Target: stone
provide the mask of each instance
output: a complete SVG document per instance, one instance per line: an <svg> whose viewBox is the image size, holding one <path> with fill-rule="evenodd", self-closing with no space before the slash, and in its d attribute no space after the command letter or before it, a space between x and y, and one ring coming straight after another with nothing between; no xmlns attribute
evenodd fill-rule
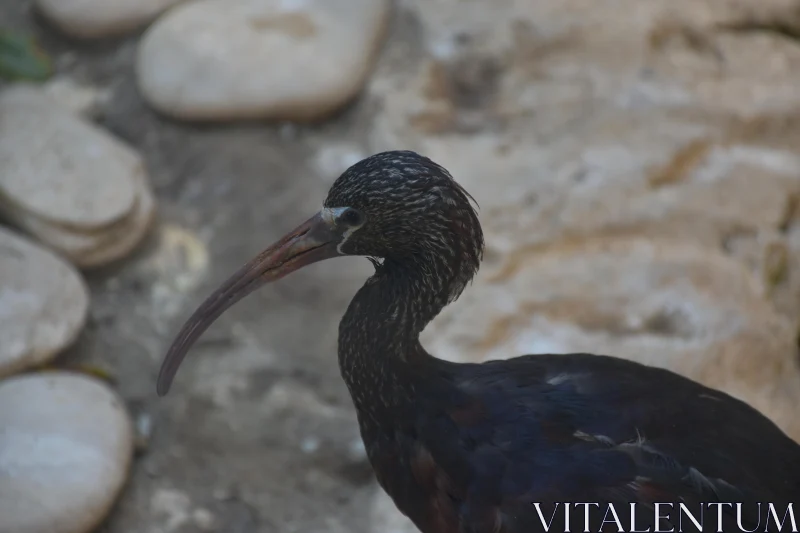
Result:
<svg viewBox="0 0 800 533"><path fill-rule="evenodd" d="M96 127L63 109L40 91L31 86L19 85L5 90L0 96L0 112L4 118L0 125L0 164L4 169L0 182L0 189L5 200L22 210L53 223L81 230L92 230L109 226L123 219L133 211L135 200L135 176L144 172L142 159L132 150Z"/></svg>
<svg viewBox="0 0 800 533"><path fill-rule="evenodd" d="M151 227L155 213L155 198L143 174L136 176L138 195L134 211L129 218L99 233L87 233L72 231L61 226L50 224L46 221L8 208L7 214L10 219L43 242L56 249L78 266L84 268L101 266L124 257L136 247Z"/></svg>
<svg viewBox="0 0 800 533"><path fill-rule="evenodd" d="M319 120L340 109L360 92L381 44L389 14L389 2L385 0L244 0L234 3L223 0L201 0L179 6L164 15L148 29L140 42L136 65L138 85L143 96L150 105L163 114L185 120L221 121L235 119L269 119L299 121Z"/></svg>
<svg viewBox="0 0 800 533"><path fill-rule="evenodd" d="M0 404L5 406L0 412L0 529L5 533L86 533L93 530L105 519L127 479L132 453L132 427L125 408L118 396L101 381L78 374L63 372L47 372L13 377L0 382Z"/></svg>
<svg viewBox="0 0 800 533"><path fill-rule="evenodd" d="M140 243L147 234L155 220L155 200L151 192L147 190L142 192L142 197L140 201L141 207L128 226L121 227L112 235L118 239L114 239L110 234L100 245L89 251L74 258L74 263L82 268L99 267L122 259L129 255Z"/></svg>
<svg viewBox="0 0 800 533"><path fill-rule="evenodd" d="M434 354L453 361L470 362L512 357L523 354L585 352L612 355L667 369L746 401L778 424L790 436L800 441L800 424L794 411L800 400L800 369L796 360L794 325L778 314L764 297L764 286L740 263L718 252L692 244L670 240L623 236L571 239L517 251L480 273L476 282L457 302L450 306L424 331L423 344Z"/></svg>
<svg viewBox="0 0 800 533"><path fill-rule="evenodd" d="M166 9L183 0L115 0L111 1L95 0L36 0L35 5L42 15L68 35L80 38L96 38L116 36L132 31L150 21Z"/></svg>
<svg viewBox="0 0 800 533"><path fill-rule="evenodd" d="M50 251L37 245L18 234L0 227L0 339L0 377L48 362L76 340L86 321L89 305L89 294L86 284L74 267Z"/></svg>
<svg viewBox="0 0 800 533"><path fill-rule="evenodd" d="M0 177L0 210L11 222L56 250L82 268L101 266L126 256L140 243L149 229L155 214L155 200L142 159L134 150L59 105L42 91L28 86L15 86L0 95L0 110L8 119L0 123L0 162L9 170Z"/></svg>

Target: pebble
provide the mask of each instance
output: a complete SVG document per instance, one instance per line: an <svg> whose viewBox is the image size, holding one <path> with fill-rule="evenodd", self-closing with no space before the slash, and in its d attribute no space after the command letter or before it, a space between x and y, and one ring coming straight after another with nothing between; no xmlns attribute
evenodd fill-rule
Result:
<svg viewBox="0 0 800 533"><path fill-rule="evenodd" d="M7 407L0 410L0 530L4 533L85 533L94 529L105 519L127 479L132 453L132 428L125 408L115 393L100 381L82 375L63 372L49 372L15 377L0 382L0 404Z"/></svg>
<svg viewBox="0 0 800 533"><path fill-rule="evenodd" d="M143 175L135 176L139 197L134 211L124 223L110 228L107 232L98 234L75 232L61 226L51 224L46 221L26 213L13 212L10 216L14 222L46 244L57 249L79 267L94 267L109 263L125 256L136 247L148 231L154 219L155 211L155 198Z"/></svg>
<svg viewBox="0 0 800 533"><path fill-rule="evenodd" d="M454 304L445 309L425 332L425 343L435 355L458 361L479 361L532 353L588 352L612 355L659 367L663 367L744 400L768 416L793 438L800 439L800 426L794 410L800 402L800 375L796 372L794 327L765 300L763 286L743 265L718 252L691 244L646 238L621 236L565 240L541 247L523 249L508 255L498 267L481 273L474 285Z"/></svg>
<svg viewBox="0 0 800 533"><path fill-rule="evenodd" d="M80 267L91 267L106 264L125 256L141 241L149 228L155 213L155 202L143 161L134 150L59 104L40 89L27 85L16 85L0 94L0 111L4 119L0 124L0 164L5 170L0 177L0 211L14 224L56 250Z"/></svg>
<svg viewBox="0 0 800 533"><path fill-rule="evenodd" d="M267 119L301 121L319 120L338 110L359 93L364 85L384 36L389 14L389 0L243 0L233 3L226 0L200 0L176 7L153 24L141 39L136 65L138 85L145 100L160 113L186 120L221 121L235 119Z"/></svg>
<svg viewBox="0 0 800 533"><path fill-rule="evenodd" d="M0 339L0 377L48 362L75 340L85 324L89 306L89 294L85 283L74 267L50 251L35 244L21 235L0 227Z"/></svg>
<svg viewBox="0 0 800 533"><path fill-rule="evenodd" d="M97 38L121 35L137 28L150 21L166 9L183 0L35 0L36 7L46 18L67 34L79 38Z"/></svg>

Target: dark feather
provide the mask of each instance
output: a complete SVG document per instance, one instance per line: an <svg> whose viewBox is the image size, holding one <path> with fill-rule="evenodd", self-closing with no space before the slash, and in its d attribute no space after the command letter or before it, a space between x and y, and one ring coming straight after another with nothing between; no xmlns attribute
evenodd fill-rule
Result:
<svg viewBox="0 0 800 533"><path fill-rule="evenodd" d="M454 364L431 357L420 345L418 335L443 307L456 298L477 271L483 250L483 235L469 196L442 167L412 152L385 152L358 163L336 180L324 205L331 207L355 207L367 214L367 223L343 245L347 253L385 258L375 274L355 296L340 324L339 359L342 374L353 398L368 455L380 484L423 533L529 533L543 530L541 517L554 519L550 531L564 531L564 503L594 502L590 509L591 531L618 531L614 519L630 522L629 504L634 503L637 529L656 528L656 507L666 512L683 504L690 511L715 502L744 504L739 517L731 506L723 508L726 527L735 530L737 516L747 529L766 529L766 510L757 511L756 502L771 502L779 509L790 502L800 502L800 447L761 413L740 401L668 371L610 357L587 354L533 355L481 364ZM662 530L679 520L674 516L659 523ZM574 525L584 511L572 513L573 531L584 530ZM614 504L621 516L610 516L606 504Z"/></svg>

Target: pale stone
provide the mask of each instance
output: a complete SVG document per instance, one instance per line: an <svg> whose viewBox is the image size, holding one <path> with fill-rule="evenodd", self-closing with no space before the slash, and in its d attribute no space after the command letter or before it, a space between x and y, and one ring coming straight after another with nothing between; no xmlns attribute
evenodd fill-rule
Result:
<svg viewBox="0 0 800 533"><path fill-rule="evenodd" d="M0 227L0 340L0 377L48 362L76 339L86 321L89 304L88 290L82 278L71 265L47 250L27 240L23 237Z"/></svg>
<svg viewBox="0 0 800 533"><path fill-rule="evenodd" d="M159 112L181 119L217 120L266 118L299 121L320 119L339 109L354 97L361 89L382 41L389 11L388 0L243 0L232 3L226 0L201 0L176 7L151 26L141 40L136 66L138 84L145 99Z"/></svg>
<svg viewBox="0 0 800 533"><path fill-rule="evenodd" d="M127 218L122 220L100 232L81 232L51 223L21 211L10 204L4 203L0 197L0 207L9 219L26 231L65 256L74 264L82 268L88 268L101 266L125 257L141 242L153 223L156 211L155 199L145 175L137 173L134 177L138 191L133 213Z"/></svg>
<svg viewBox="0 0 800 533"><path fill-rule="evenodd" d="M0 194L4 201L51 223L86 231L96 230L118 222L130 214L134 208L136 196L135 179L145 172L141 158L130 148L98 128L62 108L38 89L28 85L18 85L7 89L0 94L0 161Z"/></svg>
<svg viewBox="0 0 800 533"><path fill-rule="evenodd" d="M6 218L80 267L85 268L104 265L126 256L141 242L154 220L156 203L142 159L136 152L89 123L84 121L45 95L45 91L27 86L16 86L0 95L0 113L12 120L0 122L0 163L5 163L10 171L0 176L0 210ZM64 104L76 112L89 103L79 100Z"/></svg>
<svg viewBox="0 0 800 533"><path fill-rule="evenodd" d="M36 6L43 15L66 33L72 36L82 38L96 38L120 35L133 30L150 21L166 9L183 0L35 0Z"/></svg>
<svg viewBox="0 0 800 533"><path fill-rule="evenodd" d="M132 455L132 428L126 409L115 393L100 381L83 375L61 372L48 372L10 378L0 382L0 438L0 530L4 533L86 533L93 530L107 515L126 481Z"/></svg>
<svg viewBox="0 0 800 533"><path fill-rule="evenodd" d="M147 234L155 220L156 210L156 201L149 183L144 175L139 175L137 182L139 192L137 206L134 212L125 224L107 232L97 246L75 258L76 263L83 267L96 267L119 260L131 253Z"/></svg>
<svg viewBox="0 0 800 533"><path fill-rule="evenodd" d="M477 361L508 358L524 354L584 352L612 355L659 367L663 367L744 400L768 416L794 438L800 440L800 424L794 411L800 403L800 375L795 355L795 331L791 324L777 313L764 298L763 286L741 264L719 253L686 243L631 237L602 237L561 241L550 245L521 249L480 274L475 284L441 314L424 333L424 344L436 355L455 361Z"/></svg>

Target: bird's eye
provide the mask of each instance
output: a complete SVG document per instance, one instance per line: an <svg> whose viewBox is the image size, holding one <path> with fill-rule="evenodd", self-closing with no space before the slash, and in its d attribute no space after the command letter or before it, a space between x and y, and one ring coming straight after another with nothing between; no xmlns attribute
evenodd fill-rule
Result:
<svg viewBox="0 0 800 533"><path fill-rule="evenodd" d="M359 211L352 208L348 208L339 215L338 220L343 223L350 226L358 226L362 224L364 220L364 215Z"/></svg>

